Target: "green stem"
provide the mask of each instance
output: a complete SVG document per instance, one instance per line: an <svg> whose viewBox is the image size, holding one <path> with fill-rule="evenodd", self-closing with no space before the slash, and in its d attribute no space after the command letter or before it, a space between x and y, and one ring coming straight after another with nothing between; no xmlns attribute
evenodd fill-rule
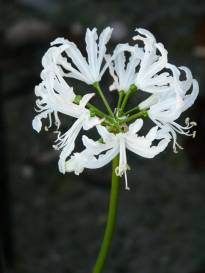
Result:
<svg viewBox="0 0 205 273"><path fill-rule="evenodd" d="M93 85L101 98L103 102L106 109L110 115L114 117L114 115L105 96L104 95L102 90L98 82L95 82Z"/></svg>
<svg viewBox="0 0 205 273"><path fill-rule="evenodd" d="M107 222L103 240L99 254L93 270L92 273L101 273L107 256L109 251L110 246L114 231L116 222L117 214L118 200L119 194L120 178L115 174L115 170L119 163L119 155L113 159L112 164L112 180L110 198L109 202L109 206Z"/></svg>
<svg viewBox="0 0 205 273"><path fill-rule="evenodd" d="M137 89L137 87L133 84L132 84L126 94L122 102L121 107L121 111L123 111L131 94L135 92Z"/></svg>
<svg viewBox="0 0 205 273"><path fill-rule="evenodd" d="M103 112L98 109L97 107L90 103L87 103L86 105L86 109L87 108L97 116L103 118L105 118L109 120L112 120L112 118ZM74 99L74 104L75 102L78 106L79 105L82 98L82 96L80 95L76 95L76 97Z"/></svg>
<svg viewBox="0 0 205 273"><path fill-rule="evenodd" d="M96 107L90 103L87 103L86 106L89 110L93 112L98 116L102 118L105 118L110 119L110 117L106 114L101 111Z"/></svg>
<svg viewBox="0 0 205 273"><path fill-rule="evenodd" d="M124 97L125 93L123 90L122 90L118 92L119 96L117 106L118 110L119 109L121 105L123 97Z"/></svg>
<svg viewBox="0 0 205 273"><path fill-rule="evenodd" d="M142 111L138 113L137 113L133 115L132 115L126 119L122 121L122 123L126 123L136 119L140 117L147 117L148 116L147 111Z"/></svg>
<svg viewBox="0 0 205 273"><path fill-rule="evenodd" d="M126 112L125 111L125 115L128 115L136 111L139 111L140 110L138 106L135 107Z"/></svg>

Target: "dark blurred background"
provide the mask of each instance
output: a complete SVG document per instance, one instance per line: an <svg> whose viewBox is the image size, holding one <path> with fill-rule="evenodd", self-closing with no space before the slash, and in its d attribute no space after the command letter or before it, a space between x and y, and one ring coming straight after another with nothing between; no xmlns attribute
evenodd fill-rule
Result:
<svg viewBox="0 0 205 273"><path fill-rule="evenodd" d="M205 140L205 97L204 93L205 57L205 0L181 0L113 0L107 1L87 0L21 0L15 1L1 0L0 5L0 177L0 272L31 273L85 273L90 272L98 252L106 221L107 205L110 186L110 166L97 171L86 171L79 177L72 174L62 175L57 170L58 154L52 148L54 137L53 132L36 134L31 127L31 122L34 115L34 86L40 82L41 58L52 40L59 36L63 36L74 41L82 48L84 44L84 33L87 26L101 29L108 25L113 26L114 30L111 47L120 42L124 42L133 35L134 27L144 27L153 32L169 51L169 61L178 65L185 65L189 66L200 85L200 95L194 107L182 118L182 122L187 115L198 122L197 137L193 139L184 137L179 139L185 148L176 155L170 148L153 160L145 160L134 155L128 155L132 171L128 173L131 192L126 192L122 182L117 230L112 245L111 251L104 272L129 273L205 273Z"/></svg>

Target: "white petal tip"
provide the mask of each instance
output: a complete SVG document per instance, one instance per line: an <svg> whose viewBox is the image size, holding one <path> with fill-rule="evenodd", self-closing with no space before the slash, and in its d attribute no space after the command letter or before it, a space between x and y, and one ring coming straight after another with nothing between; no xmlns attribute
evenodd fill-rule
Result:
<svg viewBox="0 0 205 273"><path fill-rule="evenodd" d="M65 167L61 166L60 165L59 163L59 172L64 175L65 173Z"/></svg>
<svg viewBox="0 0 205 273"><path fill-rule="evenodd" d="M40 132L42 127L42 123L40 119L37 117L35 117L32 122L32 126L35 131L39 133Z"/></svg>

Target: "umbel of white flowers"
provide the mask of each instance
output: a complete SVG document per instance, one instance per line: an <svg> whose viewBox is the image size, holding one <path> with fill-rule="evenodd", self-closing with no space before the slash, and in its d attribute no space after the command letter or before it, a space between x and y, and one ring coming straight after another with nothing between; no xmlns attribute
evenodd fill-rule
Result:
<svg viewBox="0 0 205 273"><path fill-rule="evenodd" d="M171 140L173 144L173 149L176 153L178 148L182 148L177 142L177 134L181 134L195 137L195 131L190 132L191 128L195 126L196 122L191 122L186 118L184 126L179 125L176 121L184 111L188 109L194 102L199 92L198 84L187 67L177 67L168 62L167 51L162 44L157 42L154 36L147 30L140 28L136 28L136 34L133 38L135 45L123 44L117 45L112 55L108 54L106 46L111 37L112 29L108 27L98 36L96 28L87 30L85 37L87 57L83 56L76 44L63 38L57 38L42 58L43 69L41 73L41 83L35 87L36 101L36 110L37 114L33 120L33 128L39 133L42 128L42 119L49 118L49 125L45 126L46 131L52 126L53 119L56 127L57 139L54 148L61 151L58 165L60 173L73 172L78 175L86 168L93 169L100 168L111 162L114 157L119 154L119 165L115 170L117 176L125 175L126 190L128 188L126 171L130 169L127 162L126 149L142 157L152 158L164 150ZM99 83L107 70L113 80L110 91L116 90L120 96L113 111L106 98L106 93L102 91ZM82 141L85 148L80 152L74 152L76 139L81 130L87 131L95 126L100 138L94 141L83 134ZM87 90L93 87L93 93L86 93L79 95L70 84L71 77L88 85ZM66 132L62 133L60 127L59 113L75 118L75 122ZM89 102L96 92L99 96L105 108L104 112ZM153 126L144 137L139 132L147 118L151 119ZM130 96L136 104L134 108L125 111L128 100ZM144 101L138 101L137 97L138 91L148 95Z"/></svg>

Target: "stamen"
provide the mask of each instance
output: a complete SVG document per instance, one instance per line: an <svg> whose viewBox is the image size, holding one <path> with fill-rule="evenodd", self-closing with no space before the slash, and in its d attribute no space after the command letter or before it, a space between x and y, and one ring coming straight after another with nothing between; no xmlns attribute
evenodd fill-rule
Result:
<svg viewBox="0 0 205 273"><path fill-rule="evenodd" d="M169 128L170 126L171 131L170 131L172 135L174 140L173 145L173 149L174 153L178 153L176 148L183 149L183 147L179 145L176 141L177 135L176 137L176 132L180 134L182 134L188 136L192 136L194 139L196 135L196 131L190 132L190 129L196 126L198 124L194 121L191 121L190 123L190 119L188 116L185 120L185 122L186 126L182 126L178 124L175 122L169 123Z"/></svg>
<svg viewBox="0 0 205 273"><path fill-rule="evenodd" d="M197 126L197 123L195 121L191 121L190 123L190 119L188 116L185 120L185 124L187 125L187 129L189 129L195 126Z"/></svg>
<svg viewBox="0 0 205 273"><path fill-rule="evenodd" d="M185 120L185 124L188 125L189 125L190 118L188 116Z"/></svg>
<svg viewBox="0 0 205 273"><path fill-rule="evenodd" d="M176 138L173 143L173 151L175 154L179 154L178 153L177 147L178 148L181 150L185 149L176 141Z"/></svg>
<svg viewBox="0 0 205 273"><path fill-rule="evenodd" d="M58 130L60 126L60 120L58 116L58 114L55 110L54 114L55 120L55 124L57 128Z"/></svg>
<svg viewBox="0 0 205 273"><path fill-rule="evenodd" d="M196 136L196 131L193 131L192 138L195 138Z"/></svg>
<svg viewBox="0 0 205 273"><path fill-rule="evenodd" d="M193 121L189 123L191 124L189 125L196 126L197 126L197 123L194 121Z"/></svg>
<svg viewBox="0 0 205 273"><path fill-rule="evenodd" d="M127 171L128 170L130 170L130 166L128 164L121 169L118 167L120 166L116 167L115 171L116 175L122 177L123 173L124 174L125 182L125 188L126 190L130 190L130 187L128 186Z"/></svg>
<svg viewBox="0 0 205 273"><path fill-rule="evenodd" d="M127 173L125 170L124 174L125 180L125 189L129 191L130 189L129 185L128 187Z"/></svg>
<svg viewBox="0 0 205 273"><path fill-rule="evenodd" d="M47 129L51 128L52 124L52 120L51 113L48 114L49 120L49 124L47 128L49 128Z"/></svg>

